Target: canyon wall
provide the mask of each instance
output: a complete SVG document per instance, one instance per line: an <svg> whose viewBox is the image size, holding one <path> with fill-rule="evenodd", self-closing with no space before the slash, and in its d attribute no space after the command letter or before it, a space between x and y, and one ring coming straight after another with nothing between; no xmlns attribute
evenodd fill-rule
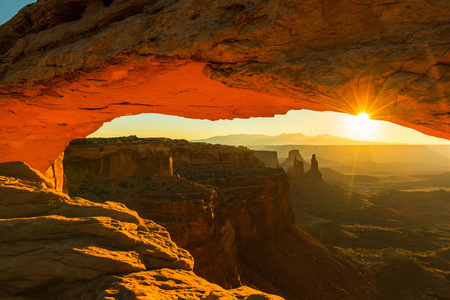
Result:
<svg viewBox="0 0 450 300"><path fill-rule="evenodd" d="M310 168L310 164L306 162L300 153L298 149L292 149L294 150L290 150L288 156L285 161L280 164L280 168L281 167L286 171L288 171L289 168L292 167L295 159L298 161L302 162L304 167L304 171L306 171Z"/></svg>
<svg viewBox="0 0 450 300"><path fill-rule="evenodd" d="M418 130L424 133L448 139L450 134L449 69L450 53L449 49L450 3L445 0L408 0L326 1L318 0L294 2L284 0L212 1L130 1L74 0L68 1L42 0L25 7L11 20L0 27L0 137L1 161L23 160L44 172L73 138L84 137L98 129L102 124L119 116L149 112L210 120L270 116L294 109L307 109L357 114L364 111L373 118L389 121Z"/></svg>
<svg viewBox="0 0 450 300"><path fill-rule="evenodd" d="M256 150L252 150L254 156L258 158L261 162L263 162L265 167L276 168L280 167L279 166L278 155L276 151L270 151Z"/></svg>
<svg viewBox="0 0 450 300"><path fill-rule="evenodd" d="M276 296L264 294L246 287L228 291L199 277L192 272L194 261L189 253L172 242L168 233L164 228L150 220L142 219L138 214L119 203L112 202L98 203L80 198L72 198L55 190L51 182L40 173L22 162L0 163L0 250L0 298L75 299L91 299L115 297L119 296L124 299L144 297L163 299L178 299L182 298L197 299L251 299L259 296L265 299L282 299Z"/></svg>
<svg viewBox="0 0 450 300"><path fill-rule="evenodd" d="M286 232L294 220L289 198L289 188L286 174L280 169L266 168L262 162L255 156L253 151L240 147L199 143L191 143L184 140L174 140L164 139L163 145L172 149L174 157L174 173L190 181L216 187L219 199L214 211L216 216L227 216L234 229L237 245L242 245L252 240L269 238Z"/></svg>
<svg viewBox="0 0 450 300"><path fill-rule="evenodd" d="M166 227L177 245L186 248L195 258L195 273L225 287L237 287L241 285L240 274L237 258L237 242L273 236L286 230L293 221L289 203L287 181L283 172L261 167L262 163L248 149L229 146L216 146L208 144L195 144L182 140L156 139L133 139L127 143L122 143L122 138L110 139L81 140L70 145L66 150L64 164L68 181L69 194L100 201L111 199L122 202L145 218L151 219ZM105 157L121 157L121 166L133 166L142 149L168 149L171 162L173 154L174 172L177 176L167 177L164 172L157 176L149 177L145 166L151 166L160 160L161 156L151 155L141 156L140 169L131 168L122 174L115 171L117 161L105 160ZM99 165L103 167L104 173L97 172Z"/></svg>
<svg viewBox="0 0 450 300"><path fill-rule="evenodd" d="M244 148L216 145L190 143L183 140L155 139L142 139L143 142L172 149L174 173L173 177L149 178L138 176L126 176L115 179L100 179L77 182L68 177L69 193L102 202L106 199L119 201L167 228L173 240L192 254L195 261L194 272L203 277L224 287L236 287L244 284L291 299L328 299L335 296L371 299L376 293L367 271L341 254L331 251L295 227L290 201L287 175L280 169L266 168L253 156L252 152ZM71 146L72 153L76 153L78 148L91 147L90 145ZM126 147L126 143L119 146Z"/></svg>
<svg viewBox="0 0 450 300"><path fill-rule="evenodd" d="M125 176L138 176L143 177L148 176L152 177L169 176L173 175L172 156L172 152L169 148L157 145L153 145L142 143L130 143L125 146L118 144L111 144L89 145L78 147L73 152L74 146L69 145L64 152L66 158L64 163L66 175L75 181L97 179L115 178ZM77 139L72 144L77 145Z"/></svg>

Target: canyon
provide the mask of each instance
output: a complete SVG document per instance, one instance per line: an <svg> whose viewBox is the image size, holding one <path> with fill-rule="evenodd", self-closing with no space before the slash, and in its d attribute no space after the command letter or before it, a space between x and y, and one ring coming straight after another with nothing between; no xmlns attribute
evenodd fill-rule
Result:
<svg viewBox="0 0 450 300"><path fill-rule="evenodd" d="M367 194L350 193L320 180L303 177L290 179L292 204L296 217L296 223L304 230L322 242L335 248L359 261L374 272L376 286L385 293L387 299L444 299L450 297L449 268L449 246L448 239L450 235L448 224L450 213L448 207L449 191L439 190L427 191L406 191L386 190L382 192Z"/></svg>
<svg viewBox="0 0 450 300"><path fill-rule="evenodd" d="M373 272L375 284L387 299L445 299L450 296L449 241L450 233L449 226L450 212L448 204L450 197L450 190L446 189L448 185L448 172L430 174L418 172L401 175L402 169L395 173L386 172L385 177L374 177L375 169L371 175L340 175L352 177L348 186L342 187L328 183L318 176L310 176L305 172L296 172L295 165L303 162L299 150L291 150L288 157L283 165L287 167L287 161L293 166L288 168L291 201L297 225L322 242L354 258ZM359 181L376 188L372 191L356 192ZM398 190L407 186L411 186L409 190ZM404 182L399 181L402 175Z"/></svg>
<svg viewBox="0 0 450 300"><path fill-rule="evenodd" d="M281 168L267 168L256 156L266 158L272 165L274 152L255 151L242 147L207 144L161 138L139 138L132 136L119 138L99 138L74 140L49 169L45 176L22 162L0 163L1 226L5 229L2 235L3 286L0 292L1 297L53 297L59 299L74 297L90 298L118 294L124 299L138 295L169 297L246 299L252 295L275 299L279 296L288 299L414 299L448 296L448 248L443 247L449 235L446 223L448 213L444 208L449 192L413 193L385 191L366 198L331 185L322 180L317 160L313 157L309 165L297 150L292 150Z"/></svg>
<svg viewBox="0 0 450 300"><path fill-rule="evenodd" d="M40 173L21 162L0 163L1 246L0 257L1 282L0 297L11 299L37 298L46 299L85 299L104 298L127 299L145 297L156 297L164 299L182 298L197 299L248 299L252 296L259 295L265 299L282 299L276 296L267 295L246 287L230 290L226 290L199 277L192 272L194 262L192 256L185 250L176 246L165 229L152 221L143 219L122 204L113 202L96 203L80 198L72 198L55 190L51 182Z"/></svg>
<svg viewBox="0 0 450 300"><path fill-rule="evenodd" d="M390 1L379 0L357 1L237 1L155 1L137 0L129 1L73 0L62 3L56 0L41 0L23 8L16 16L0 27L0 116L2 123L0 134L1 161L24 161L44 173L73 138L84 137L98 129L103 123L123 115L151 112L194 118L220 119L243 118L281 114L293 109L329 110L356 114L364 110L374 118L397 123L434 136L449 138L449 55L449 2L444 0Z"/></svg>
<svg viewBox="0 0 450 300"><path fill-rule="evenodd" d="M166 139L142 139L130 137L121 138L74 140L66 150L64 162L66 171L68 191L71 196L78 196L102 203L106 200L117 201L138 212L140 216L150 219L165 227L177 245L188 250L194 257L194 273L225 288L236 288L243 284L290 299L327 299L331 297L348 298L374 298L377 292L371 281L370 273L357 263L317 242L295 225L289 197L288 179L284 171L278 168L267 168L255 157L254 152L242 147L225 146ZM134 166L136 160L156 158L152 152L141 151L144 155L138 158L136 149L153 149L158 148L171 149L173 160L173 175L169 176L164 172L154 177L138 175L117 176L112 172L108 177L88 178L79 174L91 174L102 161L104 170L113 169L104 162L114 162L113 158L128 152L128 156L122 156L123 161L115 161L115 166L126 165ZM273 152L268 152L267 156L273 159Z"/></svg>
<svg viewBox="0 0 450 300"><path fill-rule="evenodd" d="M73 138L84 138L112 119L129 114L156 113L211 120L271 116L295 109L371 114L372 118L393 122L438 137L450 139L449 64L450 3L445 0L292 1L286 0L155 1L141 0L40 0L25 7L8 22L0 26L0 176L1 278L0 297L25 298L93 298L280 299L276 294L289 299L361 299L423 296L428 297L448 297L444 289L448 251L438 251L434 255L405 255L380 276L373 273L346 251L324 245L296 225L288 190L289 178L276 164L272 154L264 153L259 156L270 168L264 167L257 154L242 147L200 145L165 139L139 141L132 138L118 143L76 141L63 153ZM378 234L379 228L369 230L350 224L341 224L344 238L363 232ZM417 272L424 275L414 282L421 289L419 294L401 274ZM389 204L382 195L362 202ZM402 206L405 195L399 194L394 204L393 210ZM425 285L431 281L440 292L436 295ZM313 234L321 230L320 224L308 229ZM326 210L322 217L339 218ZM394 251L383 256L397 258L399 253ZM326 234L319 238L333 245ZM320 178L301 178L318 183ZM438 275L426 273L432 268Z"/></svg>

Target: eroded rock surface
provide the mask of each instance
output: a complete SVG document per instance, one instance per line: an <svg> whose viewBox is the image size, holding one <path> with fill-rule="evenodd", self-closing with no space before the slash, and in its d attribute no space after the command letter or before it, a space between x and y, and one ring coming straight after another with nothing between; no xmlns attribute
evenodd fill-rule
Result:
<svg viewBox="0 0 450 300"><path fill-rule="evenodd" d="M82 290L76 289L74 291L70 290L63 293L63 297L75 297L85 299L111 298L112 299L191 299L214 300L242 300L246 299L277 300L282 300L283 298L273 295L269 295L255 290L248 287L241 287L229 290L225 290L219 286L211 283L189 271L167 269L165 268L152 271L138 272L123 276L107 276L94 281ZM100 290L96 286L102 287Z"/></svg>
<svg viewBox="0 0 450 300"><path fill-rule="evenodd" d="M240 147L194 143L183 140L157 139L140 139L140 143L158 144L171 149L173 154L174 176L170 178L148 178L136 176L125 176L115 180L93 179L86 181L73 181L68 176L69 192L99 201L110 199L124 203L142 216L156 221L166 227L177 244L189 250L196 262L194 270L197 274L224 287L237 287L243 284L254 286L263 291L279 295L289 299L328 299L337 297L341 299L376 299L377 293L367 270L337 251L332 251L316 241L294 225L294 218L289 198L288 177L281 168L265 168L253 155L253 151ZM93 147L88 143L99 139L85 139L82 145L72 145L67 148L74 157L85 152L84 148ZM110 138L102 140L109 143L122 140ZM119 143L115 147L127 148L127 143ZM76 165L77 161L71 161L70 166ZM127 158L133 161L133 154Z"/></svg>
<svg viewBox="0 0 450 300"><path fill-rule="evenodd" d="M385 299L406 299L417 300L429 297L446 299L450 296L450 285L448 273L450 269L449 260L449 242L450 231L448 227L450 208L447 204L450 197L450 192L442 190L427 192L400 191L391 189L380 192L360 194L350 192L312 177L291 177L290 181L292 205L296 218L296 223L321 242L337 247L345 253L352 256L374 271L376 285L383 294ZM417 186L418 181L414 181L412 186Z"/></svg>
<svg viewBox="0 0 450 300"><path fill-rule="evenodd" d="M265 167L276 168L280 167L279 166L278 155L276 151L253 150L252 151L254 156L258 158L261 162L263 162Z"/></svg>
<svg viewBox="0 0 450 300"><path fill-rule="evenodd" d="M354 1L294 1L230 0L212 1L74 0L62 2L55 0L41 0L24 8L11 20L0 27L0 61L1 137L2 161L23 160L42 171L46 170L72 138L85 136L99 128L103 123L121 115L154 112L197 118L219 119L224 118L268 116L294 109L332 110L355 114L365 110L375 118L391 121L439 137L450 138L449 105L449 60L450 3L445 0L386 1L382 0Z"/></svg>
<svg viewBox="0 0 450 300"><path fill-rule="evenodd" d="M191 143L184 140L129 138L94 139L76 140L67 148L64 162L70 194L102 202L108 199L124 203L143 217L154 220L168 229L177 245L189 250L196 262L194 270L197 274L224 287L237 287L241 285L236 252L236 234L241 240L260 238L280 233L289 226L286 211L290 212L286 182L283 171L264 168L253 152L241 147ZM105 161L105 155L92 155L100 153L106 153L113 158L121 154L121 166L133 165L141 149L155 149L160 148L170 150L170 162L174 161L175 176L150 177L136 169L129 169L122 175L114 173L113 160ZM142 158L141 166L157 164L159 157L147 155ZM111 172L95 176L98 165ZM219 196L217 184L230 192L225 196ZM234 202L233 211L229 211L228 202ZM263 215L268 218L262 218L258 216Z"/></svg>
<svg viewBox="0 0 450 300"><path fill-rule="evenodd" d="M16 295L49 289L56 291L71 283L78 281L88 281L105 274L129 273L148 269L165 267L192 270L193 260L188 252L176 246L170 239L166 230L155 223L141 219L136 212L129 210L122 204L112 202L96 203L80 198L70 198L66 195L44 186L44 182L37 178L31 179L31 175L37 173L20 162L0 163L1 239L1 280L3 284L0 289L3 295ZM21 169L24 171L12 177L6 170Z"/></svg>
<svg viewBox="0 0 450 300"><path fill-rule="evenodd" d="M135 143L130 142L125 145L119 144L114 144L88 145L81 147L76 147L77 151L72 152L73 147L68 147L64 153L67 157L65 161L65 172L71 172L66 176L70 176L72 180L77 181L96 179L112 179L127 176L152 177L165 177L173 175L172 153L171 149L158 144L152 145L153 144Z"/></svg>
<svg viewBox="0 0 450 300"><path fill-rule="evenodd" d="M137 213L129 209L122 204L113 202L96 203L80 198L72 198L53 189L41 174L22 162L0 163L0 282L0 297L32 297L57 299L80 298L85 299L111 297L115 299L126 299L157 295L162 299L186 298L193 299L208 299L210 294L217 295L216 299L246 299L251 296L258 295L264 299L281 299L248 288L228 291L197 276L192 272L193 264L192 256L185 250L175 245L164 228L151 221L140 218Z"/></svg>
<svg viewBox="0 0 450 300"><path fill-rule="evenodd" d="M303 163L304 171L306 171L310 168L310 164L306 162L300 153L298 149L292 149L294 150L290 150L288 156L284 162L280 164L280 168L281 167L287 172L289 168L293 166L294 165L294 161L296 160Z"/></svg>
<svg viewBox="0 0 450 300"><path fill-rule="evenodd" d="M65 177L63 165L64 153L61 153L52 164L43 174L46 178L50 179L56 191L61 192L63 192L67 194L67 190L65 189L66 181L66 177Z"/></svg>

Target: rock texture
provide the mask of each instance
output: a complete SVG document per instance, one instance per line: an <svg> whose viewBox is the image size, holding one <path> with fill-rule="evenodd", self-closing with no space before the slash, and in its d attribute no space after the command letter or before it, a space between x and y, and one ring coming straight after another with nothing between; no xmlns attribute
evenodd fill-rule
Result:
<svg viewBox="0 0 450 300"><path fill-rule="evenodd" d="M56 159L53 163L43 174L43 175L51 180L56 191L61 192L67 193L67 190L65 189L66 181L66 176L65 178L63 163L64 153L61 153Z"/></svg>
<svg viewBox="0 0 450 300"><path fill-rule="evenodd" d="M283 298L273 295L269 295L255 290L248 287L242 287L230 290L226 290L195 275L192 271L176 270L163 268L154 271L138 272L123 276L109 276L98 279L85 286L83 290L77 289L75 291L69 290L62 294L61 298L70 297L75 297L81 299L173 299L232 300L258 299L265 300L282 300ZM100 290L97 286L101 286Z"/></svg>
<svg viewBox="0 0 450 300"><path fill-rule="evenodd" d="M258 158L261 162L263 162L265 167L276 168L280 167L279 166L278 155L276 151L270 151L256 150L252 150L254 156Z"/></svg>
<svg viewBox="0 0 450 300"><path fill-rule="evenodd" d="M303 170L308 170L306 169L310 168L310 164L305 161L301 155L298 149L292 149L294 150L290 150L288 156L284 162L280 164L280 168L281 167L286 171L294 165L294 161L302 162L304 167Z"/></svg>
<svg viewBox="0 0 450 300"><path fill-rule="evenodd" d="M236 239L255 239L280 233L290 225L286 216L292 216L287 196L287 185L282 171L263 168L261 162L254 156L253 152L241 147L191 143L184 140L156 139L140 139L129 138L94 139L78 140L67 147L64 163L70 194L102 202L106 199L114 199L139 212L141 216L154 220L168 229L177 245L187 249L194 256L196 263L194 271L201 276L224 287L237 287L241 285L240 272L238 267ZM139 149L160 148L169 149L173 158L176 176L152 178L137 170L128 170L123 174L112 172L95 177L97 166L104 165L106 170L112 170L105 163L102 155L95 159L92 153L106 152L110 155L122 154L121 166L132 165ZM152 165L159 160L157 156L146 155L140 165ZM220 197L218 186L223 186ZM232 209L228 202L236 203ZM267 217L262 219L258 213ZM242 205L244 201L250 203ZM218 183L213 178L218 178Z"/></svg>
<svg viewBox="0 0 450 300"><path fill-rule="evenodd" d="M289 151L288 157L286 159L280 166L285 170L290 177L308 177L320 179L323 177L318 167L318 162L315 154L312 154L311 163L309 164L304 160L300 153L298 149L294 149ZM311 168L307 171L305 171L305 166Z"/></svg>
<svg viewBox="0 0 450 300"><path fill-rule="evenodd" d="M169 176L173 175L172 154L171 149L160 145L155 145L136 142L130 142L125 146L119 143L109 144L105 143L108 139L98 139L101 145L88 145L81 147L77 147L75 152L72 151L73 148L69 146L65 152L66 159L64 164L67 176L70 176L72 180L76 181L96 179L109 179L127 176L154 177ZM81 142L74 140L73 145Z"/></svg>
<svg viewBox="0 0 450 300"><path fill-rule="evenodd" d="M294 157L293 161L292 166L288 168L287 173L289 177L298 177L298 176L302 177L306 175L306 174L304 170L304 166L303 161L299 160L298 161L296 157Z"/></svg>
<svg viewBox="0 0 450 300"><path fill-rule="evenodd" d="M450 230L448 226L450 207L446 204L450 198L450 191L436 190L432 192L408 192L386 189L382 192L358 194L353 192L345 191L337 186L328 184L326 181L305 177L290 178L290 189L293 209L296 216L296 223L313 236L322 242L338 248L370 268L375 274L375 282L384 299L404 299L417 300L429 298L438 299L445 299L450 297L449 266L449 242ZM413 185L417 186L418 182L414 180Z"/></svg>
<svg viewBox="0 0 450 300"><path fill-rule="evenodd" d="M242 147L192 143L182 140L163 139L163 145L172 149L174 156L174 173L194 182L216 187L219 199L215 212L216 217L226 216L233 226L237 245L246 243L251 240L267 238L281 234L287 230L294 221L292 210L290 205L288 184L286 174L280 169L267 168L254 156L254 152ZM201 156L201 160L194 159Z"/></svg>
<svg viewBox="0 0 450 300"><path fill-rule="evenodd" d="M47 169L71 139L91 134L105 122L122 115L152 112L207 119L265 116L272 116L293 109L331 110L355 114L364 111L376 118L391 121L437 137L450 138L449 105L449 2L445 0L351 1L228 0L195 2L191 1L102 0L41 0L24 8L12 19L0 27L0 61L1 137L2 161L23 160L42 171Z"/></svg>
<svg viewBox="0 0 450 300"><path fill-rule="evenodd" d="M94 200L111 199L122 202L143 216L154 220L166 227L177 244L189 250L196 262L194 271L208 280L226 287L236 287L244 284L291 299L330 299L337 296L341 299L372 299L377 296L369 274L362 266L353 262L339 252L331 251L295 227L289 196L288 178L282 169L265 168L254 157L252 151L239 147L192 143L182 140L156 139L141 139L151 144L159 143L173 151L174 176L170 179L142 178L138 176L122 177L118 181L106 180L91 180L84 182L72 182L68 176L69 192L90 197ZM71 151L74 155L79 147L83 153L83 146L71 145Z"/></svg>
<svg viewBox="0 0 450 300"><path fill-rule="evenodd" d="M315 154L313 154L311 160L311 166L310 170L306 173L306 176L309 177L320 179L322 178L322 175L320 171L319 172L318 162Z"/></svg>
<svg viewBox="0 0 450 300"><path fill-rule="evenodd" d="M192 256L186 251L176 246L171 240L167 231L152 221L143 219L122 204L112 202L96 203L80 198L72 198L51 188L51 184L38 172L21 162L0 163L0 282L0 298L17 298L87 299L111 297L115 299L125 299L146 297L158 295L158 299L245 299L258 296L264 299L280 299L279 297L266 295L248 288L227 291L198 277L192 272L193 264Z"/></svg>

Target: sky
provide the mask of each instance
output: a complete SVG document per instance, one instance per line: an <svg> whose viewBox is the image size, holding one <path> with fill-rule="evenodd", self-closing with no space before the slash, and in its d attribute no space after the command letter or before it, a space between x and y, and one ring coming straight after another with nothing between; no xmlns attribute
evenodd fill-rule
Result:
<svg viewBox="0 0 450 300"><path fill-rule="evenodd" d="M255 134L278 135L284 133L302 133L309 136L327 134L349 138L357 140L374 141L391 143L426 144L450 144L448 140L431 137L408 128L382 121L369 120L365 117L360 118L340 113L330 112L317 112L305 110L291 111L284 115L277 115L272 118L257 118L213 121L188 119L179 117L156 114L145 114L121 117L105 124L89 137L106 137L134 135L141 137L157 137L182 138L190 140L203 139L214 136L233 134ZM23 0L0 0L0 24L4 23L14 16L23 6L37 1Z"/></svg>
<svg viewBox="0 0 450 300"><path fill-rule="evenodd" d="M203 139L214 136L233 134L262 134L274 136L284 133L302 133L308 136L327 134L359 140L392 143L421 144L450 144L449 141L428 136L411 129L383 121L370 120L341 113L329 112L319 112L304 110L293 110L284 115L277 115L272 118L259 118L224 120L215 121L188 119L180 117L157 114L144 114L121 117L105 124L96 132L88 137L105 137L124 136L133 134L139 137L155 137L180 138L191 140Z"/></svg>
<svg viewBox="0 0 450 300"><path fill-rule="evenodd" d="M4 23L13 17L20 9L28 4L36 2L37 1L23 0L0 0L0 24Z"/></svg>

